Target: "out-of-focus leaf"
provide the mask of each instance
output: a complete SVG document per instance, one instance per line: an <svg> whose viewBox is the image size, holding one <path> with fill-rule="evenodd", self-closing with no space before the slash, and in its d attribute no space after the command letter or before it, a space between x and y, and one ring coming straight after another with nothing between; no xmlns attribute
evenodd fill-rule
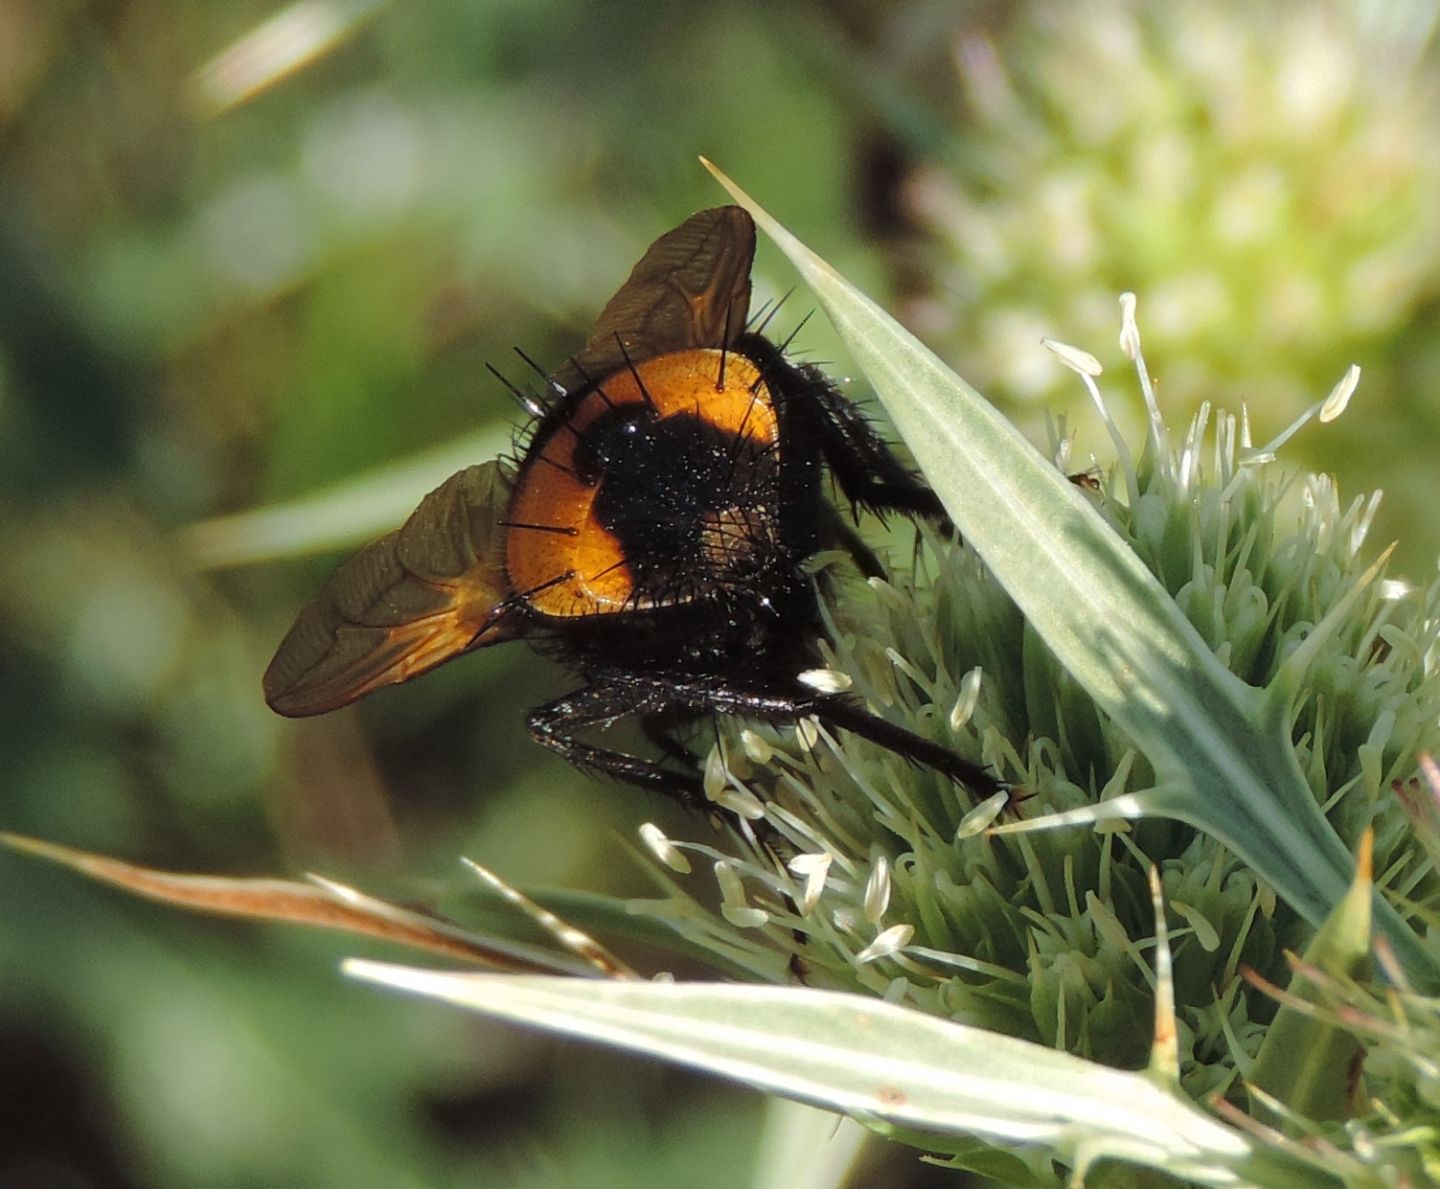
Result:
<svg viewBox="0 0 1440 1189"><path fill-rule="evenodd" d="M215 117L249 100L327 54L357 32L383 5L385 0L298 0L275 13L202 66L193 79L195 105L201 114Z"/></svg>
<svg viewBox="0 0 1440 1189"><path fill-rule="evenodd" d="M184 531L183 542L201 569L221 569L310 554L364 542L394 528L414 510L426 493L463 468L498 457L510 447L512 430L507 426L497 425L292 501L196 523Z"/></svg>
<svg viewBox="0 0 1440 1189"><path fill-rule="evenodd" d="M594 965L509 940L475 936L452 924L383 902L350 888L325 880L306 883L267 878L237 878L171 873L133 865L107 857L2 832L0 841L14 849L54 861L99 881L173 906L237 917L303 924L370 937L504 971L595 975Z"/></svg>

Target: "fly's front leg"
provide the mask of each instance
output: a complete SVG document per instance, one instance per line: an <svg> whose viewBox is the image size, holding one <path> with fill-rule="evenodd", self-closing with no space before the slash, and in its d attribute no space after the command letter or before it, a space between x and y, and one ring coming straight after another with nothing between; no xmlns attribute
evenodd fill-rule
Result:
<svg viewBox="0 0 1440 1189"><path fill-rule="evenodd" d="M816 367L788 362L780 349L759 334L746 334L737 339L737 346L757 360L778 385L796 437L813 442L847 500L878 513L897 512L948 526L948 518L934 493L892 450L861 412Z"/></svg>
<svg viewBox="0 0 1440 1189"><path fill-rule="evenodd" d="M925 519L948 529L950 520L934 491L900 460L861 411L828 382L816 391L817 414L814 428L826 463L847 500L879 514L894 512Z"/></svg>

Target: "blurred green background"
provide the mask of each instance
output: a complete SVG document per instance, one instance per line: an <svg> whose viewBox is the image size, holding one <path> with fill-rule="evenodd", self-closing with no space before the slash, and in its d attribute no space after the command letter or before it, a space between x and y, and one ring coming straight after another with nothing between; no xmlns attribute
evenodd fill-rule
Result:
<svg viewBox="0 0 1440 1189"><path fill-rule="evenodd" d="M1428 582L1440 542L1433 506L1440 366L1440 138L1430 4L1259 6L716 3L691 5L313 0L288 7L153 0L0 0L0 827L171 869L241 874L317 871L388 896L466 911L465 853L521 885L646 894L650 886L617 839L671 810L638 793L583 779L527 742L525 709L566 689L566 677L519 646L494 650L321 721L282 722L263 707L258 677L277 639L344 550L260 560L253 555L394 524L445 467L481 460L508 442L516 410L484 363L526 380L513 346L550 365L563 359L646 244L691 211L724 199L694 158L704 151L846 274L887 301L1041 440L1045 412L1069 412L1082 466L1103 441L1078 387L1038 344L1046 334L1093 350L1116 376L1108 389L1130 426L1138 409L1116 345L1119 291L1133 288L1162 400L1176 421L1203 400L1249 409L1258 445L1359 362L1366 373L1350 413L1287 447L1294 459L1336 471L1347 494L1387 488L1376 536L1402 540L1402 570ZM28 859L0 854L0 1186L740 1185L752 1183L764 1112L754 1097L648 1064L489 1026L343 982L335 961L362 946L300 931L191 918L100 890ZM301 498L353 479L359 485L255 538L255 522L214 519ZM846 371L826 328L812 322L799 345ZM757 288L775 296L792 281L763 245ZM430 480L373 478L419 454ZM810 308L798 294L781 314L791 325Z"/></svg>

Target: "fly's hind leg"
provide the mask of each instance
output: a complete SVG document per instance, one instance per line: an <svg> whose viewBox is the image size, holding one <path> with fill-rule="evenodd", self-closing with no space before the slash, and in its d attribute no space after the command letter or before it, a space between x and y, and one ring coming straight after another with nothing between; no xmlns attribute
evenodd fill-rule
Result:
<svg viewBox="0 0 1440 1189"><path fill-rule="evenodd" d="M699 756L679 740L676 729L694 721L695 715L682 711L667 710L643 715L640 720L641 729L645 736L663 755L688 769L698 769L702 762Z"/></svg>
<svg viewBox="0 0 1440 1189"><path fill-rule="evenodd" d="M527 722L533 738L577 767L588 768L635 786L674 797L694 810L710 811L697 758L671 735L674 726L715 714L747 717L777 725L795 724L812 715L825 725L859 735L917 765L935 770L982 798L1011 787L987 770L945 747L874 714L846 695L820 694L803 689L743 684L711 674L612 674L532 712ZM621 718L634 716L668 758L683 766L683 770L579 740L577 733L608 727Z"/></svg>
<svg viewBox="0 0 1440 1189"><path fill-rule="evenodd" d="M873 714L856 703L843 697L826 698L826 705L814 713L820 721L861 736L915 764L934 769L982 798L1007 790L1009 786L986 769L964 758L947 748Z"/></svg>
<svg viewBox="0 0 1440 1189"><path fill-rule="evenodd" d="M598 771L629 784L675 797L692 808L706 809L701 776L691 756L685 772L649 760L580 741L577 732L608 727L621 718L638 715L642 722L669 709L663 689L598 683L583 688L534 710L526 722L533 739L575 766ZM677 760L689 755L671 738L669 748L661 744L666 753Z"/></svg>
<svg viewBox="0 0 1440 1189"><path fill-rule="evenodd" d="M663 697L672 711L682 710L692 717L721 714L753 718L776 725L795 724L812 715L825 725L857 734L917 765L933 769L983 798L1011 787L983 767L968 760L948 748L874 714L850 697L771 685L753 686L712 677L667 676L663 678L627 679L634 687L649 686L653 697Z"/></svg>

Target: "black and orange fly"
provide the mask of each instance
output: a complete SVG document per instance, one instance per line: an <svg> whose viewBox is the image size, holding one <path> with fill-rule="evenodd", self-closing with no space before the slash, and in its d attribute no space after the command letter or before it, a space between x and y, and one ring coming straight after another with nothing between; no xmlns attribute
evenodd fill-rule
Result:
<svg viewBox="0 0 1440 1189"><path fill-rule="evenodd" d="M872 573L875 561L824 491L827 470L851 506L945 522L935 494L898 460L861 414L817 368L787 360L783 350L748 325L755 229L749 215L734 206L701 211L656 240L605 308L581 351L550 378L533 432L517 464L495 461L464 469L427 496L402 528L366 547L339 568L282 642L263 679L267 702L282 715L324 713L477 648L523 637L553 652L580 678L579 689L529 714L532 737L575 764L703 806L702 773L684 742L685 729L714 715L737 715L780 725L813 718L868 739L986 795L1004 786L983 768L875 714L845 694L819 692L800 678L819 664L820 592L805 563L822 548L843 547ZM661 753L652 760L581 741L582 733L634 717Z"/></svg>

